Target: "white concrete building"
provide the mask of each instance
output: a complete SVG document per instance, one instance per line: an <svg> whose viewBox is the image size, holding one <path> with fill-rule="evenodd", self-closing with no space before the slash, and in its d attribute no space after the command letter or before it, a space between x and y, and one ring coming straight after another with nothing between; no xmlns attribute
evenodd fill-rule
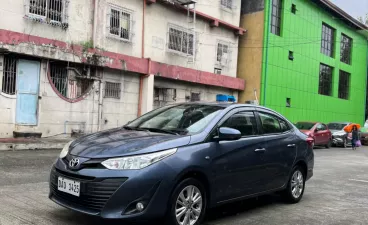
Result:
<svg viewBox="0 0 368 225"><path fill-rule="evenodd" d="M237 96L237 91L244 89L244 80L236 78L238 37L246 31L239 27L240 11L240 0L200 0L195 4L189 5L190 11L177 0L3 0L7 2L0 6L0 138L12 137L14 132L27 133L36 132L45 137L60 134L68 134L74 131L88 133L124 125L141 114L163 105L174 102L197 101L214 101L217 94L228 94Z"/></svg>

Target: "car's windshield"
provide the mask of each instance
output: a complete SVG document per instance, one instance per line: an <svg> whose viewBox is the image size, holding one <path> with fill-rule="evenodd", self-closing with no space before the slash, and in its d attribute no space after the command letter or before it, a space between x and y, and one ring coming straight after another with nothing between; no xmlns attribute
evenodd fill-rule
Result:
<svg viewBox="0 0 368 225"><path fill-rule="evenodd" d="M200 132L204 130L204 129L217 114L225 108L217 106L194 104L180 104L182 105L167 106L150 112L130 123L126 126L127 128L144 129L155 131L174 132L180 134L192 134Z"/></svg>
<svg viewBox="0 0 368 225"><path fill-rule="evenodd" d="M349 124L341 123L330 123L327 125L330 130L341 130L346 126Z"/></svg>
<svg viewBox="0 0 368 225"><path fill-rule="evenodd" d="M304 122L298 122L296 125L297 128L301 130L308 130L312 129L315 124L316 123Z"/></svg>

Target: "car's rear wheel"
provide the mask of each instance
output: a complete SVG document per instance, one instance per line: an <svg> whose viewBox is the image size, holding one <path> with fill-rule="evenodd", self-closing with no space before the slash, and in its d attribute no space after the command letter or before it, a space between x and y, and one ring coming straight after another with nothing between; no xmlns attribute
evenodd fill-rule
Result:
<svg viewBox="0 0 368 225"><path fill-rule="evenodd" d="M192 178L188 178L179 183L176 187L171 197L170 204L170 209L168 213L166 223L172 225L199 225L203 219L205 214L206 208L206 195L205 190L202 184L197 180Z"/></svg>
<svg viewBox="0 0 368 225"><path fill-rule="evenodd" d="M331 148L332 144L332 140L330 139L326 146L324 146L328 149Z"/></svg>
<svg viewBox="0 0 368 225"><path fill-rule="evenodd" d="M298 203L302 198L304 193L305 185L305 173L300 166L296 166L291 174L287 187L282 193L285 199L286 200L291 203Z"/></svg>

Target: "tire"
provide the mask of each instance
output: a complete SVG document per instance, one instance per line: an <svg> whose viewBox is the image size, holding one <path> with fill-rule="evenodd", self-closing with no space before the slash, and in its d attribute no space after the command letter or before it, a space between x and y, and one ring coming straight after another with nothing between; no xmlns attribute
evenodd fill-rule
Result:
<svg viewBox="0 0 368 225"><path fill-rule="evenodd" d="M204 187L201 182L197 180L192 178L188 178L180 182L175 188L170 199L169 205L170 207L167 213L165 221L167 225L191 225L189 224L198 225L201 223L204 218L206 210L207 204L206 192ZM188 196L190 190L195 193L193 198L189 199ZM183 221L187 218L191 219L191 223L178 223ZM199 192L201 200L195 197ZM183 210L177 212L177 210L183 209ZM181 213L183 215L177 215Z"/></svg>
<svg viewBox="0 0 368 225"><path fill-rule="evenodd" d="M287 187L282 193L283 196L285 200L289 203L294 204L299 202L302 198L304 193L305 187L305 180L306 176L304 171L302 170L300 166L295 166L297 167L294 167L293 171L290 176ZM298 189L294 189L294 188L298 187Z"/></svg>
<svg viewBox="0 0 368 225"><path fill-rule="evenodd" d="M326 146L324 146L328 149L331 148L332 144L332 140L330 139Z"/></svg>

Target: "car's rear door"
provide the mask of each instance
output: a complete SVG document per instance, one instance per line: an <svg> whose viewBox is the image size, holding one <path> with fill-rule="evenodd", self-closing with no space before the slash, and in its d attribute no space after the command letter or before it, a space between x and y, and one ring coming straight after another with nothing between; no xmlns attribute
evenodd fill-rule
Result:
<svg viewBox="0 0 368 225"><path fill-rule="evenodd" d="M263 154L265 150L265 145L264 138L260 136L254 111L246 108L234 111L220 122L217 127L227 127L239 130L242 134L242 136L239 140L229 141L212 142L211 144L216 151L215 156L212 160L212 167L214 191L215 191L214 196L217 202L222 202L241 197L253 194L258 192L258 187L263 187L265 184L264 169L265 171L265 164L263 160Z"/></svg>
<svg viewBox="0 0 368 225"><path fill-rule="evenodd" d="M267 182L266 186L263 189L268 191L282 187L287 181L296 156L296 146L298 139L289 123L284 119L275 114L270 111L261 109L257 109L257 113L262 130L263 135L267 150L263 156L263 160L266 164L265 166L266 170L264 172L263 176L266 178Z"/></svg>

